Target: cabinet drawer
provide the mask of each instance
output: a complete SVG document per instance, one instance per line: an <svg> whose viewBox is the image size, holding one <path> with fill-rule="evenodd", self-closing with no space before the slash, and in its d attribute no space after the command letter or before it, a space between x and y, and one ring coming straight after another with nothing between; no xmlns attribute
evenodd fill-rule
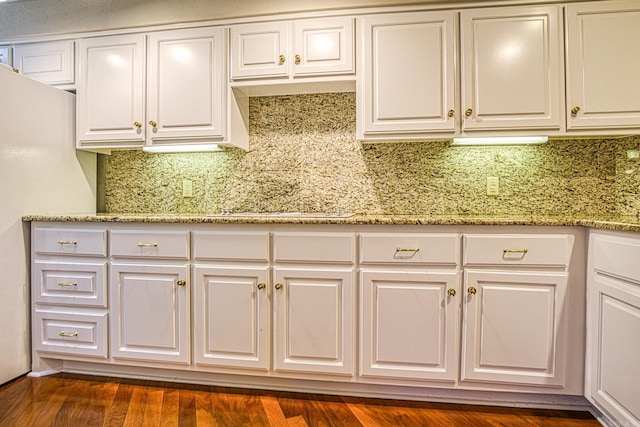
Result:
<svg viewBox="0 0 640 427"><path fill-rule="evenodd" d="M614 237L596 235L592 236L591 251L593 262L593 268L598 271L608 273L640 282L640 250L640 240L636 240Z"/></svg>
<svg viewBox="0 0 640 427"><path fill-rule="evenodd" d="M365 264L376 264L381 263L388 264L421 264L458 265L459 255L459 236L455 234L406 234L360 234L360 263Z"/></svg>
<svg viewBox="0 0 640 427"><path fill-rule="evenodd" d="M253 233L231 232L195 232L193 235L193 248L194 252L193 256L195 260L230 260L245 261L268 262L269 258L269 232Z"/></svg>
<svg viewBox="0 0 640 427"><path fill-rule="evenodd" d="M35 260L33 265L32 279L33 283L32 299L37 303L75 305L106 308L106 288L107 284L106 273L106 262L96 263L75 263L40 261Z"/></svg>
<svg viewBox="0 0 640 427"><path fill-rule="evenodd" d="M464 235L464 246L463 265L512 265L545 266L555 266L568 267L573 245L574 237L570 235Z"/></svg>
<svg viewBox="0 0 640 427"><path fill-rule="evenodd" d="M94 314L82 313L68 313L51 311L35 310L34 318L35 347L37 351L46 352L61 353L80 356L107 357L107 314L103 312Z"/></svg>
<svg viewBox="0 0 640 427"><path fill-rule="evenodd" d="M33 243L34 253L38 254L71 255L96 256L102 257L106 256L106 229L86 229L35 227L33 234Z"/></svg>
<svg viewBox="0 0 640 427"><path fill-rule="evenodd" d="M330 263L351 264L354 262L355 249L355 236L351 234L313 233L297 233L293 234L283 233L274 233L274 262L307 262Z"/></svg>
<svg viewBox="0 0 640 427"><path fill-rule="evenodd" d="M111 256L116 257L139 258L156 258L185 259L189 259L189 233L186 231L123 231L118 230L114 231L110 231L110 240Z"/></svg>

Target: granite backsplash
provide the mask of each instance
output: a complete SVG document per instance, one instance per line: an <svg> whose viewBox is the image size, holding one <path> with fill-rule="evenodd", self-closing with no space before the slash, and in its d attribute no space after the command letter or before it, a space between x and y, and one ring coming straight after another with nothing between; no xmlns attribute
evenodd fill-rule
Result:
<svg viewBox="0 0 640 427"><path fill-rule="evenodd" d="M354 92L250 98L250 150L230 149L212 153L170 154L150 154L139 151L115 151L110 155L100 155L98 172L99 192L98 211L108 213L193 214L218 213L223 210L238 212L347 212L371 214L478 215L570 215L594 217L604 215L636 215L640 213L640 159L627 159L627 151L640 149L640 137L601 139L553 140L538 146L452 147L449 141L432 141L368 144L362 144L355 139L356 110ZM495 176L500 178L500 195L491 197L486 194L486 176ZM192 180L194 197L182 197L182 180Z"/></svg>

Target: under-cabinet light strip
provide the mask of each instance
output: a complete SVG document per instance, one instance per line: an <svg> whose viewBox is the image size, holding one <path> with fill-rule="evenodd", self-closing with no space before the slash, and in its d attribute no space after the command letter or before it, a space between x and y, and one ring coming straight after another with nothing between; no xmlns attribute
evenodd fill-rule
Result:
<svg viewBox="0 0 640 427"><path fill-rule="evenodd" d="M452 145L511 145L534 144L541 144L548 141L548 136L533 136L531 137L467 137L453 138L453 142Z"/></svg>

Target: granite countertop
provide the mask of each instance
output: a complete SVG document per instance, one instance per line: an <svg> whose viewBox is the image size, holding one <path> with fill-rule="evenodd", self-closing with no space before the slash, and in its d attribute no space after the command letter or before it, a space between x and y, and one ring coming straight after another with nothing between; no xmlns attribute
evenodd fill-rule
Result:
<svg viewBox="0 0 640 427"><path fill-rule="evenodd" d="M114 214L34 215L23 215L23 221L62 222L111 222L134 223L208 223L219 224L223 223L238 224L343 224L360 225L367 224L390 225L502 225L559 226L582 226L602 229L640 232L640 216L619 216L603 218L583 218L567 216L535 216L521 217L470 215L402 215L398 214L380 215L361 215L339 216L302 214L298 216L293 214L280 215L268 214L237 215L173 214Z"/></svg>

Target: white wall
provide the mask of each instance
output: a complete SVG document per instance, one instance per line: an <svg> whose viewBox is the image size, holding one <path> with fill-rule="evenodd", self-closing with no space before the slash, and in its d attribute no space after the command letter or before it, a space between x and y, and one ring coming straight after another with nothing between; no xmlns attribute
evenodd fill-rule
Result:
<svg viewBox="0 0 640 427"><path fill-rule="evenodd" d="M184 22L222 19L281 13L359 7L424 3L452 3L460 0L222 0L23 0L0 4L0 40L30 35L58 34Z"/></svg>

